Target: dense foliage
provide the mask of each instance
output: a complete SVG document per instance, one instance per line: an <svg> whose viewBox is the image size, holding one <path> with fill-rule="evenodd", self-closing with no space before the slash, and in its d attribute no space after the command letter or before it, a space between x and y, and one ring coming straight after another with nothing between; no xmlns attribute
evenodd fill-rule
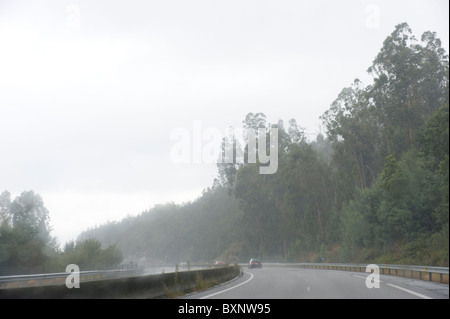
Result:
<svg viewBox="0 0 450 319"><path fill-rule="evenodd" d="M218 163L218 176L212 187L191 204L160 206L135 218L109 224L86 232L80 237L97 236L103 242L117 242L127 255L142 256L155 260L210 260L220 257L237 258L243 261L252 256L275 260L306 261L381 262L439 265L448 265L449 240L448 201L449 183L448 58L435 34L426 31L419 41L413 35L408 25L404 23L397 26L385 42L368 70L374 81L365 87L357 78L352 85L342 91L321 118L326 129L326 137L320 134L315 141L308 142L296 121L291 119L286 129L282 120L275 124L268 124L263 113L249 113L243 121L243 128L264 129L268 134L271 127L278 127L279 164L277 173L270 175L259 174L259 164Z"/></svg>
<svg viewBox="0 0 450 319"><path fill-rule="evenodd" d="M114 267L121 262L123 258L122 254L114 244L104 249L97 239L88 239L74 243L67 243L63 251L59 247L55 239L50 236L51 230L49 226L49 211L45 208L42 198L32 191L24 191L12 201L9 191L4 191L0 196L0 275L13 275L31 273L64 272L68 264L77 264L81 270L106 269Z"/></svg>

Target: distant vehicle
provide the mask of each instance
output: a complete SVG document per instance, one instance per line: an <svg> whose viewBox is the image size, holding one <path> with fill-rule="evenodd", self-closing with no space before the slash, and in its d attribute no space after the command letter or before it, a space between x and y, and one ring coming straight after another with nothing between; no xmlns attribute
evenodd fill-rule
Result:
<svg viewBox="0 0 450 319"><path fill-rule="evenodd" d="M217 260L214 265L214 267L224 267L228 266L228 263L225 262L220 260Z"/></svg>
<svg viewBox="0 0 450 319"><path fill-rule="evenodd" d="M262 268L262 264L259 260L255 259L251 259L249 262L248 268L250 269L255 268Z"/></svg>

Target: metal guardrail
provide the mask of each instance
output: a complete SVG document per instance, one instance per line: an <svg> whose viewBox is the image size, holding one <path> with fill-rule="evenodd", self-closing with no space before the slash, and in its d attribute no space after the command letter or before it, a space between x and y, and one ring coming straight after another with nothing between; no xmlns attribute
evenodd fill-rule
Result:
<svg viewBox="0 0 450 319"><path fill-rule="evenodd" d="M158 271L150 271L146 268L138 268L137 263L133 262L121 264L115 269L111 270L103 270L81 271L80 274L80 283L84 282L98 280L103 280L130 277L140 275L160 274L166 272L174 272L178 269L175 267L162 267L158 268ZM66 278L72 273L62 272L57 273L50 273L36 274L18 275L0 276L0 289L44 286L55 285L64 285ZM180 271L191 270L197 270L211 268L211 266L203 265L199 265L188 268L181 267Z"/></svg>
<svg viewBox="0 0 450 319"><path fill-rule="evenodd" d="M0 289L43 286L56 285L64 285L66 279L71 273L61 272L63 273L30 274L26 275L0 276ZM118 270L104 270L82 271L80 273L80 282L84 282L96 280L101 280L125 277L136 275L137 269L120 269Z"/></svg>
<svg viewBox="0 0 450 319"><path fill-rule="evenodd" d="M239 276L241 270L237 267L221 267L220 268L153 274L143 274L139 271L134 274L110 278L103 278L107 280L80 281L80 289L70 289L63 284L44 285L20 287L9 289L0 289L0 299L75 299L79 298L83 299L138 298L150 299L161 298L171 298L180 296L187 292L202 290L207 287L228 281ZM66 277L60 277L60 275L68 276L70 273L59 273L57 274L29 275L21 276L24 279L45 277L49 279L57 278L65 280ZM92 276L96 274L103 274L106 272L97 272L84 272L84 275ZM9 280L19 276L4 276ZM111 275L115 271L107 271L106 274Z"/></svg>
<svg viewBox="0 0 450 319"><path fill-rule="evenodd" d="M449 267L424 266L408 265L378 264L376 264L379 268L380 274L396 276L420 280L431 281L445 284L449 284ZM369 264L354 264L332 263L268 263L265 265L271 266L294 267L299 268L320 269L335 270L359 272L366 272L366 269Z"/></svg>

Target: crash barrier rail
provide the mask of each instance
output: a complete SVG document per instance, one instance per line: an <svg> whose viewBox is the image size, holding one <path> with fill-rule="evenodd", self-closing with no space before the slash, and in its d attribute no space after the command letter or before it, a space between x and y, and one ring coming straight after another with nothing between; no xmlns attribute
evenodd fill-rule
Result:
<svg viewBox="0 0 450 319"><path fill-rule="evenodd" d="M397 276L414 279L436 282L436 283L449 284L449 267L420 266L408 265L377 264L380 274L387 275ZM268 263L267 266L274 266L293 267L300 268L319 269L336 270L358 272L366 272L366 269L369 264L354 264L332 263Z"/></svg>
<svg viewBox="0 0 450 319"><path fill-rule="evenodd" d="M26 275L0 276L0 289L11 288L18 288L42 286L55 285L65 285L66 279L70 273L62 272L60 273L30 274ZM119 270L105 270L83 271L79 273L81 282L84 282L96 280L102 280L123 277L128 277L136 274L139 271L135 269L121 269Z"/></svg>
<svg viewBox="0 0 450 319"><path fill-rule="evenodd" d="M57 274L33 275L26 275L30 281L35 276L37 280L50 280L45 283L42 281L34 286L0 288L0 299L5 299L9 298L18 299L89 299L132 298L141 298L150 299L175 297L191 291L195 291L213 285L225 282L235 278L241 275L241 269L237 266L219 268L173 272L169 273L145 275L136 273L118 276L112 275L113 271L95 271L90 274L88 272L80 273L80 284L79 288L68 288L65 284L65 280L69 274L65 272L63 278L61 273ZM5 283L5 278L0 277L1 283ZM47 278L42 279L38 276ZM92 278L85 276L93 276Z"/></svg>

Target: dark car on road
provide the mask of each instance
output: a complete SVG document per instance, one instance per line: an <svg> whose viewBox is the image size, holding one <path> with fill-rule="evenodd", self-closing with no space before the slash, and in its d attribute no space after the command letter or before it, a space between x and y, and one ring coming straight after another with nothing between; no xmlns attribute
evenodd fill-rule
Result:
<svg viewBox="0 0 450 319"><path fill-rule="evenodd" d="M248 268L250 269L255 268L262 268L262 264L259 260L255 259L251 259L249 262Z"/></svg>
<svg viewBox="0 0 450 319"><path fill-rule="evenodd" d="M220 267L228 267L229 265L228 263L220 260L218 260L215 262L213 267L219 268Z"/></svg>

